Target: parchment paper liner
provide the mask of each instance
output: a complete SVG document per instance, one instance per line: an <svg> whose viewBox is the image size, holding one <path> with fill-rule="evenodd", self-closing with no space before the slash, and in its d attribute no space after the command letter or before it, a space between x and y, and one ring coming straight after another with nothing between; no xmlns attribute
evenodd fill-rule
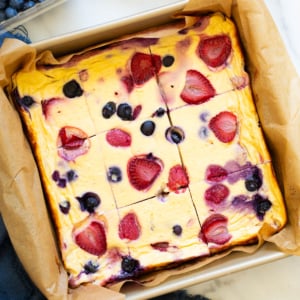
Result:
<svg viewBox="0 0 300 300"><path fill-rule="evenodd" d="M300 197L300 95L300 78L291 62L273 21L263 1L231 0L218 1L214 0L191 0L176 17L183 15L192 15L214 11L221 11L236 21L245 51L248 70L249 70L257 108L266 138L273 160L275 169L286 203L289 218L288 223L282 231L268 239L268 227L263 227L258 245L234 248L234 251L242 251L252 253L258 249L265 239L273 243L284 253L300 255L299 203ZM118 292L123 284L117 284L111 289L90 285L82 286L74 290L68 290L67 275L63 268L45 203L37 168L29 146L23 133L19 115L7 98L3 90L8 86L11 74L21 67L32 68L36 59L35 49L16 40L6 40L0 50L0 81L2 89L0 91L1 126L0 137L0 162L1 166L0 177L0 210L13 244L20 259L32 280L48 299L124 299L124 295ZM142 277L141 280L145 286L155 286L170 276L180 274L197 269L210 262L228 255L232 249L204 261L194 262L175 269L161 271ZM46 52L36 58L45 61L56 62L50 52ZM187 24L191 17L185 17ZM63 59L68 60L70 56Z"/></svg>

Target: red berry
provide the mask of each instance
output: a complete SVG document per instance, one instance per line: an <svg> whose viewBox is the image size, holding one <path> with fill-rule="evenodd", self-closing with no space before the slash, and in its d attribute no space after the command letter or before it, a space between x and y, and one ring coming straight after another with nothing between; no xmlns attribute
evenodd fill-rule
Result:
<svg viewBox="0 0 300 300"><path fill-rule="evenodd" d="M228 174L227 170L222 167L218 165L209 165L206 170L206 172L205 177L207 181L212 182L220 182L226 179L228 175Z"/></svg>
<svg viewBox="0 0 300 300"><path fill-rule="evenodd" d="M172 167L169 172L168 183L167 185L170 190L174 191L178 191L178 190L187 188L189 184L189 178L186 169L180 165L176 165Z"/></svg>
<svg viewBox="0 0 300 300"><path fill-rule="evenodd" d="M147 155L141 155L132 157L128 162L127 167L127 172L129 180L131 184L135 189L140 190L145 190L149 189L161 172L163 168L163 165L159 158L155 157L151 154Z"/></svg>
<svg viewBox="0 0 300 300"><path fill-rule="evenodd" d="M89 225L82 229L82 230L75 232L74 238L77 245L82 249L89 253L94 255L99 256L103 255L106 251L107 250L106 237L104 226L100 223L96 221L92 221Z"/></svg>
<svg viewBox="0 0 300 300"><path fill-rule="evenodd" d="M212 186L205 191L204 197L208 204L212 204L212 205L216 204L217 205L221 203L227 198L229 194L229 190L228 187L222 184L216 184Z"/></svg>
<svg viewBox="0 0 300 300"><path fill-rule="evenodd" d="M109 130L106 134L106 139L108 143L112 146L117 147L127 147L131 145L131 138L130 134L125 131L121 129L120 129L117 128Z"/></svg>
<svg viewBox="0 0 300 300"><path fill-rule="evenodd" d="M85 132L78 128L69 126L64 126L66 127L61 128L58 134L57 144L58 148L58 155L64 159L68 161L72 161L79 156L87 153L90 147L90 142L88 136Z"/></svg>
<svg viewBox="0 0 300 300"><path fill-rule="evenodd" d="M164 252L168 251L169 246L169 242L159 242L155 243L151 244L151 245L153 248L162 252Z"/></svg>
<svg viewBox="0 0 300 300"><path fill-rule="evenodd" d="M189 104L200 104L205 102L216 95L216 92L214 88L210 82L204 75L199 72L195 70L188 70L186 74L185 85L180 95L183 101Z"/></svg>
<svg viewBox="0 0 300 300"><path fill-rule="evenodd" d="M152 55L139 52L135 53L131 60L130 69L131 69L131 73L134 83L138 85L142 85L153 77L160 71L161 65L161 60L160 56L156 55Z"/></svg>
<svg viewBox="0 0 300 300"><path fill-rule="evenodd" d="M234 138L236 136L237 130L237 118L232 112L226 111L222 111L211 119L209 123L209 128L213 131L215 135L221 142L226 143L231 142Z"/></svg>
<svg viewBox="0 0 300 300"><path fill-rule="evenodd" d="M140 225L138 221L138 219L135 213L128 213L128 214L124 216L120 222L119 227L119 236L121 239L125 239L134 240L138 239L140 235Z"/></svg>
<svg viewBox="0 0 300 300"><path fill-rule="evenodd" d="M210 67L215 68L224 65L229 57L232 49L230 37L226 35L216 35L218 36L206 37L201 39L199 43L196 51L198 56Z"/></svg>
<svg viewBox="0 0 300 300"><path fill-rule="evenodd" d="M214 243L220 245L222 245L228 242L231 238L232 237L227 228L228 220L226 216L219 214L216 213L211 215L206 219L202 225L201 230L199 234L199 238L200 238L206 243Z"/></svg>

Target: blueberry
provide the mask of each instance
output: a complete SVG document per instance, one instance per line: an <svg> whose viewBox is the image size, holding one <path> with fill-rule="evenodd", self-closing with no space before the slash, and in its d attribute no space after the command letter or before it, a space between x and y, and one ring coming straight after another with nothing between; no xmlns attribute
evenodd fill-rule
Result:
<svg viewBox="0 0 300 300"><path fill-rule="evenodd" d="M165 109L161 107L157 109L155 113L155 116L160 117L162 117L165 113Z"/></svg>
<svg viewBox="0 0 300 300"><path fill-rule="evenodd" d="M185 138L183 130L180 128L175 126L171 126L166 130L165 135L166 139L172 143L178 144L182 142L184 139Z"/></svg>
<svg viewBox="0 0 300 300"><path fill-rule="evenodd" d="M28 108L32 106L35 102L33 98L30 96L24 96L24 97L20 99L21 105L22 105Z"/></svg>
<svg viewBox="0 0 300 300"><path fill-rule="evenodd" d="M83 195L84 196L78 197L75 198L79 201L81 210L84 211L86 210L87 211L90 213L94 213L95 212L95 208L99 206L101 201L99 196L95 193L91 192L88 192Z"/></svg>
<svg viewBox="0 0 300 300"><path fill-rule="evenodd" d="M120 168L113 166L114 167L109 167L108 174L107 172L107 177L110 182L112 182L116 183L121 181L122 179L122 173L120 169Z"/></svg>
<svg viewBox="0 0 300 300"><path fill-rule="evenodd" d="M7 5L8 0L0 0L0 9L5 9Z"/></svg>
<svg viewBox="0 0 300 300"><path fill-rule="evenodd" d="M173 229L173 233L178 236L180 236L182 233L182 227L179 225L174 225L172 229Z"/></svg>
<svg viewBox="0 0 300 300"><path fill-rule="evenodd" d="M208 128L206 126L202 126L201 128L200 126L199 132L198 132L201 139L206 139L208 136L208 132L209 134Z"/></svg>
<svg viewBox="0 0 300 300"><path fill-rule="evenodd" d="M74 170L70 170L66 173L66 177L69 182L74 181L76 179L77 179L78 176Z"/></svg>
<svg viewBox="0 0 300 300"><path fill-rule="evenodd" d="M174 56L170 55L165 55L167 56L164 56L162 60L162 64L166 67L170 67L174 62L175 61Z"/></svg>
<svg viewBox="0 0 300 300"><path fill-rule="evenodd" d="M26 1L24 4L23 9L25 10L33 7L34 5L35 7L35 2L33 1Z"/></svg>
<svg viewBox="0 0 300 300"><path fill-rule="evenodd" d="M5 13L7 18L11 18L17 15L18 13L16 9L11 7L7 7L5 10Z"/></svg>
<svg viewBox="0 0 300 300"><path fill-rule="evenodd" d="M122 103L118 106L117 111L117 115L123 120L132 120L133 116L132 118L132 108L129 104L125 103Z"/></svg>
<svg viewBox="0 0 300 300"><path fill-rule="evenodd" d="M102 109L102 115L105 119L109 119L110 118L115 114L116 110L116 104L114 102L110 101L105 104L105 105Z"/></svg>
<svg viewBox="0 0 300 300"><path fill-rule="evenodd" d="M58 182L57 180L57 185L61 188L65 188L67 184L67 180L64 178L59 178Z"/></svg>
<svg viewBox="0 0 300 300"><path fill-rule="evenodd" d="M65 96L69 98L73 98L81 96L83 94L83 90L81 88L79 84L76 80L72 80L68 82L63 86L63 92Z"/></svg>
<svg viewBox="0 0 300 300"><path fill-rule="evenodd" d="M60 177L59 171L55 170L52 174L52 178L55 182L59 181Z"/></svg>
<svg viewBox="0 0 300 300"><path fill-rule="evenodd" d="M59 205L60 211L65 214L68 214L69 211L71 206L69 201L67 200L65 200L59 203Z"/></svg>
<svg viewBox="0 0 300 300"><path fill-rule="evenodd" d="M10 0L9 3L10 7L15 9L17 10L21 10L24 4L24 0Z"/></svg>
<svg viewBox="0 0 300 300"><path fill-rule="evenodd" d="M127 273L132 273L138 269L139 268L139 264L138 260L135 259L129 256L124 256L126 257L123 257L121 265L122 270Z"/></svg>
<svg viewBox="0 0 300 300"><path fill-rule="evenodd" d="M149 120L148 120L144 122L143 122L140 128L141 132L145 135L147 136L151 136L154 132L155 128L155 123L153 121Z"/></svg>
<svg viewBox="0 0 300 300"><path fill-rule="evenodd" d="M258 194L255 194L252 199L252 203L254 211L255 211L257 216L259 220L263 220L265 213L270 209L272 205L271 201L267 198L265 198L262 196Z"/></svg>
<svg viewBox="0 0 300 300"><path fill-rule="evenodd" d="M253 166L251 175L246 177L245 184L246 189L251 192L256 191L262 186L262 176L260 171L258 167L254 167Z"/></svg>
<svg viewBox="0 0 300 300"><path fill-rule="evenodd" d="M98 271L99 267L99 266L98 262L94 261L88 261L84 266L84 270L86 274L95 273Z"/></svg>

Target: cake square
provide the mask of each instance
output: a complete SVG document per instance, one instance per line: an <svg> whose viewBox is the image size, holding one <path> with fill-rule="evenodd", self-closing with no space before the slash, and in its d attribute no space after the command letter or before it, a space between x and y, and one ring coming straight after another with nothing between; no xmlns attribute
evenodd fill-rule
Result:
<svg viewBox="0 0 300 300"><path fill-rule="evenodd" d="M225 177L219 177L209 181L203 181L189 186L190 191L201 223L201 234L202 240L207 242L211 252L237 245L241 245L256 242L260 230L275 231L285 223L285 216L281 214L284 207L280 191L276 183L271 163L256 165L251 165L247 168L243 168Z"/></svg>
<svg viewBox="0 0 300 300"><path fill-rule="evenodd" d="M127 246L125 242L119 238L119 219L118 210L113 211L108 211L102 214L92 214L80 222L72 224L68 229L64 227L64 245L62 253L65 265L70 274L69 283L71 287L76 287L83 283L92 281L98 285L105 285L111 282L118 280L124 276L124 272L122 266L123 262L129 255Z"/></svg>
<svg viewBox="0 0 300 300"><path fill-rule="evenodd" d="M220 14L199 18L195 18L194 22L189 26L182 28L172 35L165 36L163 33L156 43L150 46L151 54L160 56L162 61L162 66L158 76L158 81L163 95L169 109L173 109L181 106L185 104L200 104L214 97L248 84L248 76L244 70L243 58L238 46L237 34L233 24Z"/></svg>
<svg viewBox="0 0 300 300"><path fill-rule="evenodd" d="M127 242L131 258L137 259L141 268L149 269L158 268L169 263L174 263L197 257L209 255L209 252L206 244L198 238L200 231L200 225L189 191L185 190L184 192L178 193L169 193L159 197L155 197L120 209L121 222L124 228L124 238Z"/></svg>
<svg viewBox="0 0 300 300"><path fill-rule="evenodd" d="M183 163L187 170L191 184L203 180L206 176L208 166L213 165L218 166L228 173L234 172L232 161L240 165L245 165L248 163L257 164L271 160L265 144L262 133L254 107L249 86L245 88L216 96L212 99L202 104L196 106L186 105L180 108L170 111L170 118L173 126L179 128L184 138L177 144L179 148Z"/></svg>

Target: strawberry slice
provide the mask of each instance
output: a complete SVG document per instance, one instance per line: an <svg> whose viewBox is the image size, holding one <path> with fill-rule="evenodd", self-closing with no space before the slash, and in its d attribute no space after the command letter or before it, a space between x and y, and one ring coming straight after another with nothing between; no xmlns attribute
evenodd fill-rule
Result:
<svg viewBox="0 0 300 300"><path fill-rule="evenodd" d="M103 224L100 223L96 221L92 221L84 228L79 231L75 232L74 237L74 239L76 243L80 248L89 253L93 255L100 256L104 254L106 252L107 248L106 237L105 230Z"/></svg>
<svg viewBox="0 0 300 300"><path fill-rule="evenodd" d="M140 235L140 225L138 221L138 219L135 213L128 213L128 214L124 216L120 222L119 227L119 236L121 239L125 239L134 240L138 239Z"/></svg>
<svg viewBox="0 0 300 300"><path fill-rule="evenodd" d="M209 123L209 128L213 131L215 135L221 142L226 143L231 142L234 138L237 132L237 118L232 112L226 111L222 111L211 119Z"/></svg>
<svg viewBox="0 0 300 300"><path fill-rule="evenodd" d="M183 101L189 104L195 104L195 105L204 103L205 102L216 95L216 92L214 88L208 79L202 74L196 70L188 70L186 74L185 85L180 95Z"/></svg>
<svg viewBox="0 0 300 300"><path fill-rule="evenodd" d="M152 55L138 52L133 55L133 56L131 60L130 69L131 73L134 83L138 85L142 85L153 77L160 71L162 63L161 64L161 59L159 55Z"/></svg>
<svg viewBox="0 0 300 300"><path fill-rule="evenodd" d="M131 135L125 131L121 129L120 129L117 128L109 130L106 134L106 139L109 144L114 147L127 147L131 145Z"/></svg>
<svg viewBox="0 0 300 300"><path fill-rule="evenodd" d="M201 39L198 45L197 50L197 54L209 67L216 68L221 66L225 64L231 53L232 48L230 36L223 34L225 35L220 35L209 37L205 37Z"/></svg>
<svg viewBox="0 0 300 300"><path fill-rule="evenodd" d="M221 214L216 213L211 215L206 219L202 225L201 230L199 234L199 238L203 240L206 243L214 243L218 245L222 245L228 242L231 238L232 237L227 228L228 221L227 217Z"/></svg>
<svg viewBox="0 0 300 300"><path fill-rule="evenodd" d="M182 189L186 189L188 187L189 183L189 178L187 173L186 168L178 164L172 167L169 172L168 182L167 184L168 188L172 191L178 191Z"/></svg>
<svg viewBox="0 0 300 300"><path fill-rule="evenodd" d="M213 206L221 204L228 196L229 195L229 191L228 187L222 184L215 184L208 188L205 192L204 197L208 205Z"/></svg>
<svg viewBox="0 0 300 300"><path fill-rule="evenodd" d="M212 182L220 182L226 179L228 175L228 174L227 170L223 168L224 167L218 165L212 164L207 167L205 177L207 181Z"/></svg>
<svg viewBox="0 0 300 300"><path fill-rule="evenodd" d="M90 142L88 136L85 132L78 128L69 126L64 126L66 127L61 128L58 134L57 142L58 150L58 155L64 159L68 161L72 161L79 156L87 153L90 147Z"/></svg>
<svg viewBox="0 0 300 300"><path fill-rule="evenodd" d="M141 155L132 157L128 162L127 167L127 173L129 181L134 188L140 191L149 189L161 172L163 168L163 164L159 158L155 157L151 154L145 155Z"/></svg>

